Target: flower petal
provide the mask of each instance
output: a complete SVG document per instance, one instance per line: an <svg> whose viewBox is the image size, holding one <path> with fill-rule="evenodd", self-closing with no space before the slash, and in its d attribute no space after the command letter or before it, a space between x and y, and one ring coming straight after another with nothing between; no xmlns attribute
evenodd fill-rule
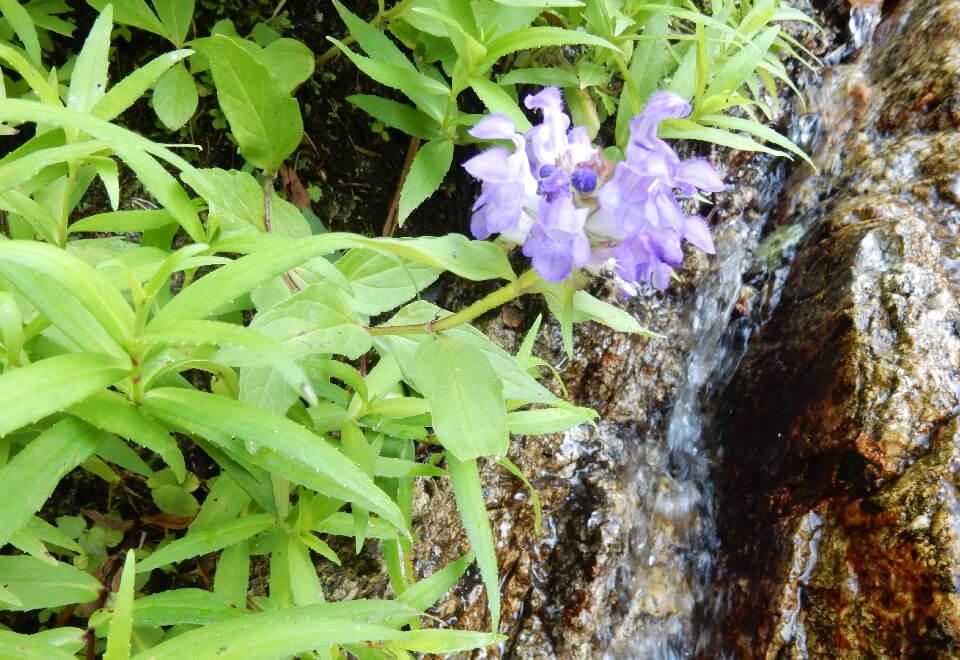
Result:
<svg viewBox="0 0 960 660"><path fill-rule="evenodd" d="M708 192L720 192L725 190L725 185L713 165L704 159L694 159L682 163L677 169L674 177L677 184L686 196L693 194L697 188Z"/></svg>
<svg viewBox="0 0 960 660"><path fill-rule="evenodd" d="M715 254L715 249L710 230L706 222L701 216L692 215L684 217L684 225L683 227L684 239L688 241L708 254Z"/></svg>
<svg viewBox="0 0 960 660"><path fill-rule="evenodd" d="M517 132L512 120L505 114L496 113L487 116L482 119L467 132L475 138L486 140L501 139L512 139L517 133Z"/></svg>

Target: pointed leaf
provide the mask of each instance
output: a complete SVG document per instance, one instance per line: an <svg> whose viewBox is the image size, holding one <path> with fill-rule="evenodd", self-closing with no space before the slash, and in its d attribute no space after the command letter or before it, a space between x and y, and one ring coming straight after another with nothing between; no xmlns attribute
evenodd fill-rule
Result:
<svg viewBox="0 0 960 660"><path fill-rule="evenodd" d="M189 49L180 49L160 55L155 58L145 65L140 67L112 86L108 92L94 105L90 112L95 117L108 121L115 118L145 94L147 90L159 80L164 73L177 63L195 52Z"/></svg>
<svg viewBox="0 0 960 660"><path fill-rule="evenodd" d="M167 38L177 46L182 46L186 39L193 16L194 6L194 0L154 0L154 5L159 19L164 28Z"/></svg>
<svg viewBox="0 0 960 660"><path fill-rule="evenodd" d="M433 427L439 441L447 450L462 461L480 456L504 454L509 446L502 384L483 352L442 335L423 341L415 354L413 380L430 403Z"/></svg>
<svg viewBox="0 0 960 660"><path fill-rule="evenodd" d="M61 411L125 377L131 373L130 360L96 353L69 353L41 360L20 368L7 371L0 376L0 401L3 401L4 413L0 418L0 437L25 425L39 420L52 413Z"/></svg>
<svg viewBox="0 0 960 660"><path fill-rule="evenodd" d="M170 543L152 554L138 564L136 568L137 573L147 572L165 565L220 550L233 544L252 537L274 526L277 521L271 514L255 514L238 518L229 522L196 532L191 530L187 535Z"/></svg>
<svg viewBox="0 0 960 660"><path fill-rule="evenodd" d="M459 461L451 454L447 454L447 463L458 509L473 552L476 557L477 562L486 591L492 622L491 630L498 631L500 616L500 598L497 559L493 536L477 468L476 460Z"/></svg>
<svg viewBox="0 0 960 660"><path fill-rule="evenodd" d="M355 502L381 515L400 529L406 529L403 515L392 501L346 457L319 437L291 420L268 413L242 403L207 393L175 388L161 388L150 391L144 398L144 407L154 416L188 433L196 433L216 444L232 455L242 456L270 471L334 497ZM247 446L256 448L256 454L249 454Z"/></svg>
<svg viewBox="0 0 960 660"><path fill-rule="evenodd" d="M178 63L163 74L157 82L152 97L152 104L159 118L169 130L176 131L190 119L196 110L198 102L198 96L196 86L193 78L182 63Z"/></svg>
<svg viewBox="0 0 960 660"><path fill-rule="evenodd" d="M299 145L303 132L303 125L297 101L278 85L265 67L252 55L227 36L217 35L213 37L211 67L217 89L218 99L238 143L241 155L255 166L271 172L276 171L282 163Z"/></svg>
<svg viewBox="0 0 960 660"><path fill-rule="evenodd" d="M102 586L100 582L80 569L68 564L60 563L50 565L33 557L21 556L0 556L0 583L20 600L23 605L5 607L9 610L24 611L93 601L98 598Z"/></svg>
<svg viewBox="0 0 960 660"><path fill-rule="evenodd" d="M36 438L0 471L0 495L5 503L0 512L0 548L8 541L11 535L25 525L53 492L62 477L86 459L106 437L103 433L74 418L67 418L56 424Z"/></svg>
<svg viewBox="0 0 960 660"><path fill-rule="evenodd" d="M35 65L41 65L41 48L35 24L30 14L18 0L0 0L0 12L20 39L28 55Z"/></svg>
<svg viewBox="0 0 960 660"><path fill-rule="evenodd" d="M113 18L113 8L108 4L101 12L94 23L75 62L67 98L67 108L80 112L89 112L106 93L108 63L108 55Z"/></svg>
<svg viewBox="0 0 960 660"><path fill-rule="evenodd" d="M127 551L114 607L114 611L107 640L106 650L103 656L104 660L126 660L130 657L131 646L130 639L132 631L133 617L135 569L136 563L133 548Z"/></svg>

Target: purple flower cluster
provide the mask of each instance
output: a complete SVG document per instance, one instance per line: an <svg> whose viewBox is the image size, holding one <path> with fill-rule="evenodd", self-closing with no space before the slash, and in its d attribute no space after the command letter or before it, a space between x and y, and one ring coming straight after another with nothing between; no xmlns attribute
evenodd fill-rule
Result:
<svg viewBox="0 0 960 660"><path fill-rule="evenodd" d="M686 240L712 255L714 247L708 226L702 217L684 214L674 194L676 189L689 196L698 189L713 192L724 190L724 184L710 163L702 159L682 161L668 144L656 136L662 119L687 116L692 108L678 96L664 90L653 95L643 113L630 121L630 137L625 160L612 166L591 143L585 127L569 129L571 120L563 110L560 89L549 87L525 99L526 108L540 108L544 120L521 136L507 116L495 113L484 118L469 131L480 140L509 139L516 145L512 152L500 147L487 149L463 164L467 171L482 182L482 191L473 208L471 231L480 240L497 232L503 239L522 245L524 254L531 258L534 269L546 280L558 282L567 278L575 268L584 267L596 274L613 265L623 294L632 296L642 280L661 290L667 287L673 269L682 263L681 241Z"/></svg>

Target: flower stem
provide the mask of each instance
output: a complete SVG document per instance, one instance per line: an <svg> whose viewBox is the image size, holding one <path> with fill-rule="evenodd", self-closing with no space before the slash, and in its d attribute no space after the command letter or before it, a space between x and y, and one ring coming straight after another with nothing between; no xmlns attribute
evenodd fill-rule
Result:
<svg viewBox="0 0 960 660"><path fill-rule="evenodd" d="M420 324L370 327L365 329L370 335L391 335L433 333L437 333L471 321L488 311L504 304L526 293L539 283L541 277L531 268L517 279L507 284L465 308L451 315Z"/></svg>

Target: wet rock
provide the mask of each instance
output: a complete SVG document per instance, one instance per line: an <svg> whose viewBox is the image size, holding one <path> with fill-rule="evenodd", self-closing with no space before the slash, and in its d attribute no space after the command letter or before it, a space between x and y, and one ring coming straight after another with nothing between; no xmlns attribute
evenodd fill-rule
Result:
<svg viewBox="0 0 960 660"><path fill-rule="evenodd" d="M875 29L873 46L855 64L831 69L812 105L822 107L823 141L816 157L823 174L798 173L788 187L779 224L810 227L770 321L754 339L724 401L725 414L718 422L722 460L716 472L719 485L718 522L723 550L716 606L722 632L714 646L738 657L943 657L958 653L958 620L956 463L960 354L956 229L960 216L955 191L960 162L957 114L960 2L904 1Z"/></svg>

